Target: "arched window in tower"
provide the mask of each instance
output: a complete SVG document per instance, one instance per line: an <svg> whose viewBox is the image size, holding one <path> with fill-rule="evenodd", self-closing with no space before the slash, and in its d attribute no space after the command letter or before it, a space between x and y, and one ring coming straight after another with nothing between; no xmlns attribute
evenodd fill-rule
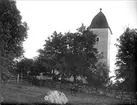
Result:
<svg viewBox="0 0 137 105"><path fill-rule="evenodd" d="M99 41L99 37L96 38L97 44Z"/></svg>

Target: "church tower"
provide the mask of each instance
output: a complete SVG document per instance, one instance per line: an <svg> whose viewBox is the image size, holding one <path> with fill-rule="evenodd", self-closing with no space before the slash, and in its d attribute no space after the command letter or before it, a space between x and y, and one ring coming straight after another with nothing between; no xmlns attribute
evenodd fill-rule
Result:
<svg viewBox="0 0 137 105"><path fill-rule="evenodd" d="M90 26L89 25L89 30L92 31L93 31L93 33L97 35L97 42L95 46L101 54L102 51L104 57L103 61L105 61L110 69L110 37L112 34L111 30L108 24L107 20L105 16L102 12L102 9L100 9L100 11L93 19Z"/></svg>

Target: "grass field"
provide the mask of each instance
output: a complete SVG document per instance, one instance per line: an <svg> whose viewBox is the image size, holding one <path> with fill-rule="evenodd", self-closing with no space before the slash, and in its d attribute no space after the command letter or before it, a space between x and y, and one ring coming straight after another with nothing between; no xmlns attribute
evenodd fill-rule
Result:
<svg viewBox="0 0 137 105"><path fill-rule="evenodd" d="M45 93L49 91L50 89L51 91L51 89L44 87L27 86L14 84L5 84L7 85L2 85L1 88L1 93L4 98L4 102L9 103L45 103L44 98ZM82 93L78 93L77 95L73 95L69 92L71 91L60 90L58 91L64 92L67 97L69 101L69 105L117 105L123 103L123 102L126 103L126 101L113 98L101 95L90 94Z"/></svg>

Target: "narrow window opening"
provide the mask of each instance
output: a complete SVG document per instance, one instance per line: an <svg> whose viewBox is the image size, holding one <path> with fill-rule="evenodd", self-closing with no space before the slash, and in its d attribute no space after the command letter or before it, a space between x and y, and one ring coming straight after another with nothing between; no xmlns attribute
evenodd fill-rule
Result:
<svg viewBox="0 0 137 105"><path fill-rule="evenodd" d="M97 43L99 42L99 37L96 39Z"/></svg>

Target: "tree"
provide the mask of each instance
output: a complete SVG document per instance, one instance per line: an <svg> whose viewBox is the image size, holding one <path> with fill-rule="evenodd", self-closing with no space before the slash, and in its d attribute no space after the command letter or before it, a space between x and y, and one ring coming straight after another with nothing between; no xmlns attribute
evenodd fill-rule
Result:
<svg viewBox="0 0 137 105"><path fill-rule="evenodd" d="M117 78L118 79L122 78L123 80L122 84L124 84L123 86L129 91L133 91L133 90L135 91L136 82L137 82L136 78L135 74L136 76L137 62L136 64L137 60L137 31L135 29L131 29L127 28L124 33L120 36L118 40L119 44L117 44L118 49L117 60L116 65L118 68L119 69L115 70Z"/></svg>
<svg viewBox="0 0 137 105"><path fill-rule="evenodd" d="M99 58L97 63L96 62L95 67L93 70L92 63L90 66L87 73L86 72L86 76L89 78L87 78L87 82L91 85L95 86L96 87L105 87L108 83L110 81L111 77L109 77L109 70L107 66L106 62L104 62L100 60L99 59L102 59L100 58Z"/></svg>
<svg viewBox="0 0 137 105"><path fill-rule="evenodd" d="M25 59L23 59L20 61L16 63L16 69L15 69L18 74L22 74L22 76L26 76L32 72L33 70L34 63L33 59L23 58Z"/></svg>
<svg viewBox="0 0 137 105"><path fill-rule="evenodd" d="M50 64L54 63L49 60L45 60L40 58L38 58L34 60L34 64L33 69L31 73L31 75L39 75L39 73L44 73L44 75L49 75L47 76L52 75L52 71L48 69L51 68L49 64L50 62ZM43 60L44 60L44 61L43 62Z"/></svg>
<svg viewBox="0 0 137 105"><path fill-rule="evenodd" d="M10 66L15 58L19 57L24 53L22 43L27 37L27 32L28 28L26 23L21 21L22 18L19 11L16 6L16 2L12 0L0 0L0 82L1 80L1 74L2 72L5 68L6 67Z"/></svg>
<svg viewBox="0 0 137 105"><path fill-rule="evenodd" d="M52 36L46 40L46 44L44 44L44 49L42 50L41 48L39 51L39 57L44 61L46 60L51 62L53 63L47 63L46 61L46 64L51 65L51 70L56 71L58 71L61 77L64 78L72 76L74 77L74 81L76 81L76 77L79 76L84 76L84 72L86 72L91 63L92 63L94 66L97 61L96 56L98 52L96 48L94 48L94 46L96 42L96 35L92 32L87 29L86 29L84 25L83 25L78 29L78 32L72 33L69 32L64 34L64 35L61 33L54 32Z"/></svg>

